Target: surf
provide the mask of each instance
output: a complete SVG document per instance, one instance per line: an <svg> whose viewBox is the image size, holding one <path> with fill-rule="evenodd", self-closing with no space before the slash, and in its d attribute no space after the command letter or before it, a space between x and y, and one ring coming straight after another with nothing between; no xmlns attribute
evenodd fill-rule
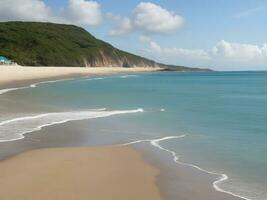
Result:
<svg viewBox="0 0 267 200"><path fill-rule="evenodd" d="M38 85L51 83L60 82L64 81L75 80L74 78L70 78L66 79L62 79L54 80L44 81L33 83L27 86L17 87L12 88L0 89L0 95L13 91L25 89L34 88L38 86Z"/></svg>
<svg viewBox="0 0 267 200"><path fill-rule="evenodd" d="M206 170L196 165L188 163L181 162L179 159L179 157L176 152L173 151L166 148L161 145L160 146L160 142L173 139L179 139L183 138L187 136L185 133L184 135L174 136L168 136L156 139L151 139L137 140L135 141L122 144L120 145L123 146L127 146L136 144L146 142L150 143L151 145L159 149L168 153L173 157L173 161L178 164L194 168L200 171L208 174L217 176L218 177L212 184L213 187L216 191L224 193L240 198L244 200L253 200L248 198L234 193L230 191L224 190L219 186L222 182L226 181L229 179L227 175L228 174L221 174L219 173Z"/></svg>
<svg viewBox="0 0 267 200"><path fill-rule="evenodd" d="M131 110L112 110L110 111L106 109L100 108L102 109L97 109L81 111L61 112L44 113L40 114L20 117L7 120L0 122L0 142L5 142L18 140L23 139L25 134L40 130L44 127L50 126L58 124L62 124L71 121L91 119L99 118L108 117L116 115L129 114L145 112L142 108Z"/></svg>

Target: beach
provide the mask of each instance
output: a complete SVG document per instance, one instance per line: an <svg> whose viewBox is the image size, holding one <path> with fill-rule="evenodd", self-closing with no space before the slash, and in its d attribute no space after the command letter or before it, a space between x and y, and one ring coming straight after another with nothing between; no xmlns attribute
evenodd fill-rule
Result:
<svg viewBox="0 0 267 200"><path fill-rule="evenodd" d="M220 200L241 200L240 198L224 193L218 192L213 188L211 183L218 178L215 176L211 176L196 169L181 165L177 165L172 159L169 154L146 143L125 146L119 145L92 145L91 141L83 142L86 136L90 138L94 141L98 134L84 132L85 122L81 122L77 121L44 128L41 130L26 134L24 139L11 142L5 142L0 145L0 186L0 199L7 200L55 199L66 200L91 198L97 200L114 199L175 200L179 199ZM99 125L102 126L105 120ZM77 131L74 136L73 131Z"/></svg>
<svg viewBox="0 0 267 200"><path fill-rule="evenodd" d="M143 111L135 106L128 110L114 111L110 108L106 111L102 109L96 110L93 115L104 114L103 118L99 119L93 116L90 112L80 118L72 118L79 113L83 113L83 108L66 112L61 108L60 113L57 106L51 107L42 107L33 100L29 101L36 90L49 87L49 93L45 93L48 98L55 98L52 96L59 93L63 88L56 88L56 93L50 90L58 85L52 82L44 85L28 88L25 95L23 90L4 93L1 99L3 113L12 116L18 112L25 116L33 116L32 120L26 120L24 125L16 122L22 122L25 118L15 117L11 118L12 123L9 128L13 128L19 132L26 127L27 133L14 141L5 141L0 143L0 199L6 200L57 199L64 200L93 198L97 200L114 199L136 199L155 200L159 199L174 200L194 199L205 200L241 200L238 196L223 190L217 191L212 184L221 178L221 174L211 174L194 167L173 162L174 158L170 151L165 151L159 146L151 145L148 141L126 146L117 145L139 140L138 138L151 139L159 137L156 130L154 135L142 135L143 123L137 129L135 124L134 129L128 124L123 127L123 123L131 119L123 120L124 116L133 115L134 120L147 113L156 112L165 113L161 111ZM79 82L79 77L89 76L116 75L113 79L101 79L100 83L106 80L105 87L112 88L111 83L115 83L119 93L123 92L123 86L127 90L132 83L126 84L127 79L137 82L138 76L130 76L125 79L124 74L134 74L142 72L151 72L151 69L91 68L86 69L74 68L65 71L60 68L20 68L20 73L16 74L16 67L3 72L2 88L11 88L15 85L22 86L33 84L47 80L70 79L74 78L78 81L69 82L67 86L78 84L77 88L72 88L73 95L78 99L76 92L88 95L92 93L89 100L93 103L94 97L98 104L93 104L93 108L101 108L94 105L106 106L104 102L110 103L112 99L95 96L101 88L96 87L95 92L90 86L98 86L97 79ZM54 112L58 112L50 117L38 119L40 112ZM8 73L12 73L11 82L4 78ZM1 126L1 131L6 130L5 124L9 124L8 119ZM62 117L69 117L70 121L62 122ZM117 103L121 106L125 106L124 104L116 99ZM44 126L40 129L31 125ZM111 98L114 91L108 91ZM11 106L12 112L4 106ZM133 130L134 134L126 135ZM50 124L44 125L48 119ZM65 97L64 104L69 100ZM10 100L15 101L11 105ZM127 100L126 105L131 101ZM57 86L62 86L63 82ZM119 135L120 131L124 134Z"/></svg>
<svg viewBox="0 0 267 200"><path fill-rule="evenodd" d="M19 153L18 148L14 147L15 153L0 162L0 200L43 199L62 199L67 200L88 198L97 200L112 199L146 199L161 200L162 198L156 183L156 177L159 173L158 169L148 164L142 159L141 154L129 147L107 146L91 148L92 147L64 148L55 148L27 151L23 153ZM0 72L1 76L0 87L4 89L15 87L24 86L45 81L50 81L88 76L146 72L157 71L159 68L121 68L111 67L91 68L69 67L32 67L10 66L0 66ZM8 155L6 151L3 155Z"/></svg>
<svg viewBox="0 0 267 200"><path fill-rule="evenodd" d="M112 199L123 200L127 199L132 200L140 199L163 200L155 183L156 177L159 173L159 170L145 163L142 159L139 153L128 147L117 147L84 148L73 148L45 149L26 152L0 163L0 185L1 189L0 196L0 200L33 200L37 199L42 200L55 200L92 199L97 200Z"/></svg>
<svg viewBox="0 0 267 200"><path fill-rule="evenodd" d="M26 66L10 66L0 65L0 88L8 88L26 84L44 81L53 80L82 77L83 76L101 75L105 75L119 73L130 73L151 72L160 70L163 68L136 67L132 68L112 67L54 67L52 66L48 67L40 66L36 67Z"/></svg>
<svg viewBox="0 0 267 200"><path fill-rule="evenodd" d="M155 1L128 1L124 3L113 0L106 1L90 0L0 0L0 200L267 200L267 46L266 37L267 1Z"/></svg>

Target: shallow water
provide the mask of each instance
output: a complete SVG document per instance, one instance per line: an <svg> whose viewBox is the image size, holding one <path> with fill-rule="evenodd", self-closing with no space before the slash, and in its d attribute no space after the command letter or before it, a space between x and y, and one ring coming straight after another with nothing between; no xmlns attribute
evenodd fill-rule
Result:
<svg viewBox="0 0 267 200"><path fill-rule="evenodd" d="M93 129L106 137L111 143L160 138L160 137L187 135L183 138L165 140L160 143L167 149L176 153L182 162L194 164L208 171L227 175L229 179L217 184L219 188L251 199L263 200L267 198L267 106L267 72L226 72L174 73L162 72L132 76L119 75L113 76L85 78L74 80L67 80L62 82L46 83L19 90L14 90L0 95L0 102L1 122L16 118L28 116L38 116L44 113L49 113L49 124L59 120L54 113L60 113L59 116L70 119L78 116L73 114L85 112L91 109L106 108L108 112L127 111L133 111L142 108L145 112L131 113L110 117L105 126L97 126L98 119L94 119L96 129L91 127L95 125L88 122L88 131ZM20 126L27 130L36 128L42 121L35 124L30 120L6 126L6 122L0 126L0 137L7 129L10 134L14 133L14 127L18 130ZM82 119L90 119L89 115L82 115ZM46 118L42 123L48 123ZM110 139L116 135L116 140Z"/></svg>

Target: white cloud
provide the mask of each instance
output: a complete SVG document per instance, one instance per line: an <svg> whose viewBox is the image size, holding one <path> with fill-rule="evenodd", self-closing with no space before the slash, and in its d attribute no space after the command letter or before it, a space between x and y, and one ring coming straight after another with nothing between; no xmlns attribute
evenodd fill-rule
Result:
<svg viewBox="0 0 267 200"><path fill-rule="evenodd" d="M30 21L47 22L64 23L80 25L86 26L89 25L97 25L101 23L102 19L101 9L99 4L95 1L81 0L69 0L67 5L62 10L52 11L52 9L46 5L44 1L40 0L0 0L0 21Z"/></svg>
<svg viewBox="0 0 267 200"><path fill-rule="evenodd" d="M200 49L192 49L178 48L174 47L170 48L162 47L157 43L149 38L145 36L141 36L139 39L140 41L148 44L148 48L147 51L157 56L161 56L165 58L168 58L173 57L179 59L177 58L200 60L209 60L212 58L211 57L207 51Z"/></svg>
<svg viewBox="0 0 267 200"><path fill-rule="evenodd" d="M13 1L7 0L1 0L0 3L0 21L10 21L14 20L33 21L46 21L47 18L50 18L51 14L49 7L47 7L43 1L37 0L11 0Z"/></svg>
<svg viewBox="0 0 267 200"><path fill-rule="evenodd" d="M267 57L267 44L265 44L261 47L256 45L247 44L231 43L223 40L219 42L218 42L216 46L213 48L212 52L214 56L219 56L230 60L243 61L252 61L256 60L258 61L262 59L266 59Z"/></svg>
<svg viewBox="0 0 267 200"><path fill-rule="evenodd" d="M116 27L108 34L115 36L119 35L123 35L133 31L139 31L146 34L164 34L173 33L182 27L184 22L184 18L172 12L165 9L158 5L148 2L140 2L136 7L133 12L133 14L129 17L122 17L109 15L113 20L115 17Z"/></svg>
<svg viewBox="0 0 267 200"><path fill-rule="evenodd" d="M140 42L145 43L151 42L153 40L151 38L145 35L140 35L138 39L139 39Z"/></svg>
<svg viewBox="0 0 267 200"><path fill-rule="evenodd" d="M116 25L115 29L114 29L109 32L109 36L118 36L125 35L132 31L132 24L131 20L127 17L115 16L111 13L107 13L109 14L107 16L115 21Z"/></svg>
<svg viewBox="0 0 267 200"><path fill-rule="evenodd" d="M208 60L210 59L210 55L205 51L200 49L194 49L176 48L177 47L169 48L163 48L156 43L152 41L150 43L150 49L154 52L168 56L182 57L184 58L197 59Z"/></svg>
<svg viewBox="0 0 267 200"><path fill-rule="evenodd" d="M153 58L162 61L170 61L177 64L182 64L198 66L206 66L208 65L218 69L248 69L252 67L263 68L267 68L267 43L260 45L233 43L222 40L218 42L215 46L207 50L201 49L190 49L171 47L173 48L168 48L160 46L159 44L147 38L142 36L139 40L144 43L146 43L148 47L145 51Z"/></svg>
<svg viewBox="0 0 267 200"><path fill-rule="evenodd" d="M77 0L69 0L69 5L67 10L65 14L64 14L66 18L67 19L71 22L82 25L97 25L101 23L102 21L102 15L101 11L100 4L95 1Z"/></svg>
<svg viewBox="0 0 267 200"><path fill-rule="evenodd" d="M133 23L136 28L144 32L151 33L169 33L174 32L180 28L183 24L184 20L181 16L175 14L155 4L147 2L142 2L135 8L133 18Z"/></svg>

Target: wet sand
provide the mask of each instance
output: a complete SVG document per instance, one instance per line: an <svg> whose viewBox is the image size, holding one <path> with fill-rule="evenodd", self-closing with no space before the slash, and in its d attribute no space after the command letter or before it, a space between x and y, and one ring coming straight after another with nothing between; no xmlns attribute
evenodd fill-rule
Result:
<svg viewBox="0 0 267 200"><path fill-rule="evenodd" d="M148 143L140 143L140 144L128 146L138 151L142 156L143 162L155 167L155 169L159 169L160 173L155 178L157 188L163 198L170 200L193 200L197 199L202 200L240 200L240 198L216 191L212 186L212 182L219 178L216 176L212 176L190 167L177 164L173 162L173 158L167 153L152 146ZM96 131L108 123L109 128L113 120L106 118L108 119L94 120L87 120L67 123L43 128L42 130L27 134L23 140L3 143L0 144L0 159L5 160L16 158L16 155L22 152L33 152L30 150L46 148L63 147L90 146L102 146L112 143L123 143L130 142L125 138L117 141L107 140L107 134L109 138L113 138L112 133L103 134ZM120 164L126 167L128 166L124 161L120 163ZM66 152L73 148L63 148ZM74 158L70 157L70 162L74 162ZM95 125L95 128L88 129L88 127ZM105 147L93 148L92 150L100 149ZM0 161L0 174L2 170ZM24 166L18 162L18 166ZM149 198L140 198L139 199L145 199L149 200ZM22 170L21 173L25 173Z"/></svg>
<svg viewBox="0 0 267 200"><path fill-rule="evenodd" d="M85 199L104 200L108 199L125 200L134 200L138 199L155 200L163 200L155 183L156 177L160 171L153 167L142 160L141 155L129 147L124 147L112 146L110 147L82 148L62 148L35 150L20 154L14 157L0 162L0 199L3 200L62 200L81 200Z"/></svg>
<svg viewBox="0 0 267 200"><path fill-rule="evenodd" d="M241 199L224 193L215 191L211 183L218 178L186 166L178 165L172 161L172 157L161 151L149 145L149 143L133 146L139 153L130 147L86 147L89 146L100 146L112 143L117 143L130 142L126 140L110 140L105 142L101 142L105 137L95 139L95 137L99 137L98 130L103 127L109 119L101 120L87 120L67 123L43 128L42 130L26 134L24 139L16 141L0 143L0 179L0 200L60 199L64 200L73 199L85 199L89 198L97 200L100 199L136 199L155 200L160 199L177 200L239 200ZM29 72L23 71L27 76L22 75L18 80L17 74L12 81L4 81L0 82L0 87L8 88L21 84L26 84L49 80L79 76L107 74L112 73L129 73L129 71L117 71L113 69L109 72L102 69L92 72L77 73L73 71L62 74L63 69L59 74L49 75L45 73L40 76L36 76ZM88 121L96 128L92 131L88 130ZM30 67L29 71L37 71ZM66 147L79 147L77 148L64 148Z"/></svg>
<svg viewBox="0 0 267 200"><path fill-rule="evenodd" d="M216 175L212 175L189 166L176 163L173 161L173 157L170 153L161 150L144 143L142 143L137 145L133 145L133 147L142 153L145 160L152 165L160 169L160 174L157 179L157 184L159 187L164 198L170 200L234 200L242 200L244 199L222 192L216 191L213 185L214 180L215 182L220 177Z"/></svg>

